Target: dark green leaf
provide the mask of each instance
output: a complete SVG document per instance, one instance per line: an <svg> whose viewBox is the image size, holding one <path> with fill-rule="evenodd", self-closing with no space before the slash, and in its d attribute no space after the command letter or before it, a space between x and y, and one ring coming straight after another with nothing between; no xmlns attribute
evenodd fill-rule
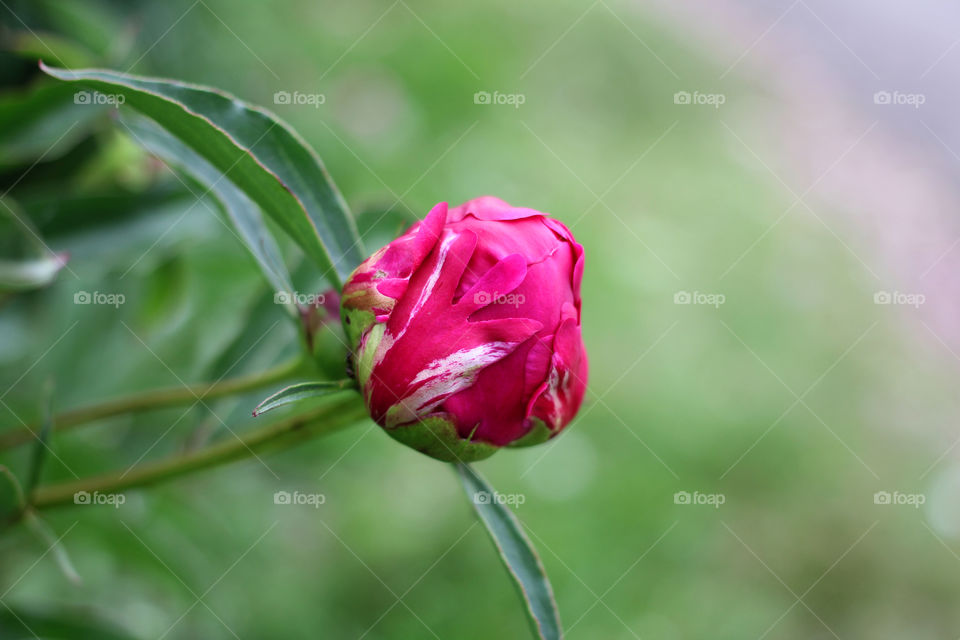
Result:
<svg viewBox="0 0 960 640"><path fill-rule="evenodd" d="M268 397L254 409L253 415L258 416L270 410L308 398L326 395L347 389L355 387L355 382L352 378L335 381L321 381L300 383L289 386Z"/></svg>
<svg viewBox="0 0 960 640"><path fill-rule="evenodd" d="M18 480L6 466L0 464L0 526L7 524L16 519L22 510L24 505L24 496Z"/></svg>
<svg viewBox="0 0 960 640"><path fill-rule="evenodd" d="M362 245L345 203L316 154L287 125L265 110L253 107L225 93L207 88L170 81L143 78L104 70L83 70L71 71L41 66L45 72L62 80L73 82L113 97L114 102L136 110L151 118L228 177L280 225L321 268L331 270L330 277L337 288L364 257Z"/></svg>
<svg viewBox="0 0 960 640"><path fill-rule="evenodd" d="M76 87L64 84L43 85L31 91L4 94L0 99L0 166L6 166L31 163L40 158L49 161L61 157L89 132L91 122L106 111L105 106L75 103Z"/></svg>
<svg viewBox="0 0 960 640"><path fill-rule="evenodd" d="M562 638L561 622L552 589L542 564L532 544L523 531L521 524L506 505L495 499L496 493L486 481L467 464L458 463L456 467L467 494L496 546L501 558L518 587L523 598L534 630L538 637L549 640Z"/></svg>
<svg viewBox="0 0 960 640"><path fill-rule="evenodd" d="M293 292L293 286L275 240L265 225L259 208L239 189L208 162L151 120L131 114L123 116L122 121L127 130L139 144L171 166L188 173L215 195L222 207L228 221L251 254L275 292ZM294 312L293 305L285 305Z"/></svg>
<svg viewBox="0 0 960 640"><path fill-rule="evenodd" d="M52 381L48 381L44 394L42 414L43 416L39 432L33 445L29 471L27 477L25 494L29 496L39 484L45 460L51 451L49 443L50 435L53 429L52 401L53 395L53 386Z"/></svg>

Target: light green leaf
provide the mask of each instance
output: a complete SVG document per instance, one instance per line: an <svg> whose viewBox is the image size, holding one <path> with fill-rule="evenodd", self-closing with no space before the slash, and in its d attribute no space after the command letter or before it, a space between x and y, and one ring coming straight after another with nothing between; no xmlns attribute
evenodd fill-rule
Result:
<svg viewBox="0 0 960 640"><path fill-rule="evenodd" d="M561 621L552 589L542 564L520 523L508 507L495 499L496 493L484 479L467 464L457 463L456 468L468 496L496 546L502 560L519 589L536 636L545 640L562 639Z"/></svg>
<svg viewBox="0 0 960 640"><path fill-rule="evenodd" d="M341 196L318 157L292 129L269 112L249 105L226 93L209 88L160 79L151 79L103 70L63 70L40 65L46 73L62 80L73 82L111 97L113 103L136 110L152 119L228 177L284 229L321 268L331 271L327 274L337 289L365 255L354 223Z"/></svg>
<svg viewBox="0 0 960 640"><path fill-rule="evenodd" d="M0 257L0 291L6 292L28 290L43 287L53 282L57 274L67 263L67 253L52 253L42 241L37 232L17 203L10 197L0 197L0 231L6 241L1 248L5 251L11 250L18 255ZM13 241L12 247L7 245Z"/></svg>
<svg viewBox="0 0 960 640"><path fill-rule="evenodd" d="M0 259L0 291L19 291L40 288L48 285L53 282L58 272L65 266L67 259L65 254L56 254L48 256L17 261Z"/></svg>
<svg viewBox="0 0 960 640"><path fill-rule="evenodd" d="M262 401L253 411L253 415L257 416L279 407L309 398L326 395L348 389L355 388L356 384L352 378L335 381L320 381L300 383L289 386L279 391Z"/></svg>
<svg viewBox="0 0 960 640"><path fill-rule="evenodd" d="M158 157L171 167L188 173L213 194L221 205L225 216L257 263L275 292L293 293L293 286L276 242L263 221L260 209L230 180L224 177L216 168L153 121L143 117L128 113L120 118L127 132L150 153ZM295 313L291 304L286 306Z"/></svg>
<svg viewBox="0 0 960 640"><path fill-rule="evenodd" d="M53 559L64 576L71 582L75 584L82 584L82 579L76 570L63 544L62 536L57 536L47 523L41 519L33 509L27 509L24 515L25 522L29 529L47 546L48 552Z"/></svg>

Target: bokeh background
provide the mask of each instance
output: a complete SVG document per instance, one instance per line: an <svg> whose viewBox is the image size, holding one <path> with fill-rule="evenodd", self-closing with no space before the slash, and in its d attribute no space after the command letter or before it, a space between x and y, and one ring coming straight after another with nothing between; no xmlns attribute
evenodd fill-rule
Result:
<svg viewBox="0 0 960 640"><path fill-rule="evenodd" d="M525 496L515 511L543 556L569 638L954 638L960 635L960 449L957 445L960 261L958 89L960 10L948 2L723 1L710 3L608 0L460 3L429 0L84 2L2 0L0 176L6 201L16 202L54 250L70 252L70 268L43 290L5 297L0 312L0 427L13 429L38 417L46 405L61 410L128 392L263 370L297 349L296 337L242 246L170 172L139 150L110 112L62 100L37 120L24 96L53 83L35 72L38 56L57 66L100 66L216 86L273 110L295 127L321 155L355 213L396 208L420 217L435 203L491 194L551 213L568 224L586 248L583 327L592 365L588 400L564 436L540 448L502 452L477 466L501 492ZM398 445L369 423L258 461L248 460L127 495L121 508L70 505L42 514L52 539L18 526L0 535L0 637L107 637L82 626L108 624L122 638L520 638L529 633L515 592L449 468ZM44 483L160 458L224 435L221 419L237 432L251 427L249 411L263 393L126 417L53 437ZM277 490L323 493L321 507L274 505ZM123 293L120 307L73 304L77 291ZM322 95L322 104L274 104L276 92ZM30 452L0 452L0 461L20 473ZM64 577L62 551L83 583Z"/></svg>

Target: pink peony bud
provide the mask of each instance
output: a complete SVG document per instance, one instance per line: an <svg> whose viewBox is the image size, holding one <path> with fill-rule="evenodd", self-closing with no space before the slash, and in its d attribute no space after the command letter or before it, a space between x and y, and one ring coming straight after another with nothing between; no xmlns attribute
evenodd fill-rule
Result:
<svg viewBox="0 0 960 640"><path fill-rule="evenodd" d="M449 210L446 203L436 204L427 217L357 267L344 287L341 314L351 345L355 372L371 416L394 438L437 459L471 461L489 456L500 447L535 445L559 433L577 413L586 388L587 358L581 336L580 321L583 250L565 225L533 209L517 208L488 195Z"/></svg>

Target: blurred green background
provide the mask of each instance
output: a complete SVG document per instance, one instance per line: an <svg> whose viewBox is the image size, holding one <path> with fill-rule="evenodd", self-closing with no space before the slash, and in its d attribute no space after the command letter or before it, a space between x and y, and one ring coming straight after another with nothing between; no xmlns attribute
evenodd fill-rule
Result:
<svg viewBox="0 0 960 640"><path fill-rule="evenodd" d="M429 0L337 2L87 2L7 0L3 3L0 190L24 212L50 247L70 254L69 266L45 289L5 296L0 309L0 427L13 429L38 418L47 405L63 410L127 392L261 371L298 349L296 336L246 252L216 219L213 204L194 198L170 172L139 150L108 110L79 105L35 68L38 56L56 66L99 66L216 86L279 113L318 151L356 214L392 206L421 217L439 200L456 203L485 193L549 212L569 225L585 248L583 329L591 361L590 392L579 417L561 437L542 447L500 453L477 466L501 492L526 496L516 509L551 576L568 638L948 638L960 636L960 471L956 459L956 342L949 323L922 314L955 310L942 277L923 293L942 307L874 304L876 292L896 290L902 276L892 248L875 240L870 217L849 215L850 199L806 189L819 175L864 157L840 153L876 120L868 106L844 107L845 144L824 153L813 135L807 152L779 144L792 117L816 128L819 111L791 101L781 88L794 60L748 61L773 55L755 44L772 19L738 31L727 14L711 27L656 6L619 2L447 3ZM122 507L70 505L41 514L83 581L67 580L48 544L22 525L0 534L0 638L107 636L78 626L104 622L128 638L520 638L529 633L515 592L449 468L395 443L370 423L286 452L233 464L127 495ZM170 455L225 433L252 428L251 410L263 392L194 406L120 417L53 437L42 481L63 481ZM278 490L324 494L320 508L273 504ZM73 304L77 291L123 293L121 307ZM923 496L923 507L875 502L880 491ZM323 95L322 104L274 104L275 92ZM522 105L476 103L477 91L522 96ZM29 448L0 455L17 474L28 465ZM723 497L721 506L683 503L677 492ZM679 304L684 294L719 294L723 304ZM732 49L717 48L702 30L729 31ZM64 94L33 107L29 97L44 91ZM723 105L696 104L697 95L723 95ZM871 136L894 136L896 128L882 120ZM954 239L944 234L927 263ZM19 249L8 225L3 246ZM805 56L818 47L794 43Z"/></svg>

